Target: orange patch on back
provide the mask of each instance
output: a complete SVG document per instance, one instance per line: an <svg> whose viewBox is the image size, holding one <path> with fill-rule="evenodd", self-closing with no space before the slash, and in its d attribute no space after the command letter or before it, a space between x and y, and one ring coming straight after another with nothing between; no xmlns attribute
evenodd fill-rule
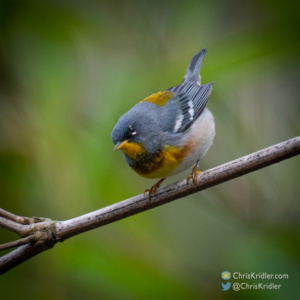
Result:
<svg viewBox="0 0 300 300"><path fill-rule="evenodd" d="M159 106L164 106L168 100L169 101L174 95L174 93L169 91L163 91L153 94L141 101L139 103L147 101L151 103L153 103Z"/></svg>

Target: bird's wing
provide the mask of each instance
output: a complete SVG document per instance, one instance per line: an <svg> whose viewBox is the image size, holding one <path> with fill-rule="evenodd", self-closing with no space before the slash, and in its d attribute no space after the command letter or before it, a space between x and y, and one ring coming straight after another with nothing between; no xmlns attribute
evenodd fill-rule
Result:
<svg viewBox="0 0 300 300"><path fill-rule="evenodd" d="M173 112L173 125L172 132L177 133L181 133L187 130L200 115L204 109L210 96L212 89L214 83L210 83L203 85L199 86L194 82L189 82L189 83L176 86L169 89L169 91L175 92L174 93L173 101L169 101L167 106L171 106L172 102L177 101L177 106L176 113Z"/></svg>

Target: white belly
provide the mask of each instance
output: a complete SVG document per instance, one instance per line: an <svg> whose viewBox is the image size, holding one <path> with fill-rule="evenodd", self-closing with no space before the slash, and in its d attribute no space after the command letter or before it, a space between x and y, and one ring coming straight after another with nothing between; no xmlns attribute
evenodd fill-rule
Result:
<svg viewBox="0 0 300 300"><path fill-rule="evenodd" d="M212 145L215 134L215 127L214 118L211 112L206 108L199 117L194 123L188 130L186 139L183 139L182 144L190 143L192 151L188 154L183 160L181 164L175 169L173 171L169 176L175 175L195 165L198 159L200 160L203 155L205 155L208 150Z"/></svg>

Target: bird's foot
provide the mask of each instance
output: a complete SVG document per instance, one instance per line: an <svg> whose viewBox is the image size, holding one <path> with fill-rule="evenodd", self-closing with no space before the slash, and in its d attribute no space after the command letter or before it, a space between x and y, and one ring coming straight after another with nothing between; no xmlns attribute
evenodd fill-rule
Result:
<svg viewBox="0 0 300 300"><path fill-rule="evenodd" d="M166 178L162 178L152 186L151 185L150 189L145 189L144 194L145 195L148 191L149 195L149 202L151 202L151 195L153 195L151 194L156 195L156 192L158 188L159 188L161 184Z"/></svg>
<svg viewBox="0 0 300 300"><path fill-rule="evenodd" d="M196 164L193 168L191 173L190 174L187 178L187 185L191 179L192 179L195 186L197 187L198 185L198 176L201 172L198 167L198 164Z"/></svg>

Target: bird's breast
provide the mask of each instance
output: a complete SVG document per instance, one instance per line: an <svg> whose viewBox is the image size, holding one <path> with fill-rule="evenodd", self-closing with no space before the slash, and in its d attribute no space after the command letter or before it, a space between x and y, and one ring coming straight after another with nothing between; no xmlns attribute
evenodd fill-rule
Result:
<svg viewBox="0 0 300 300"><path fill-rule="evenodd" d="M189 150L188 144L182 148L174 147L167 145L166 144L165 149L159 149L155 154L151 153L144 152L136 157L135 159L130 159L129 165L131 166L133 170L143 177L148 178L159 178L166 177L172 173L174 169L176 169L181 163L184 158L187 154Z"/></svg>

